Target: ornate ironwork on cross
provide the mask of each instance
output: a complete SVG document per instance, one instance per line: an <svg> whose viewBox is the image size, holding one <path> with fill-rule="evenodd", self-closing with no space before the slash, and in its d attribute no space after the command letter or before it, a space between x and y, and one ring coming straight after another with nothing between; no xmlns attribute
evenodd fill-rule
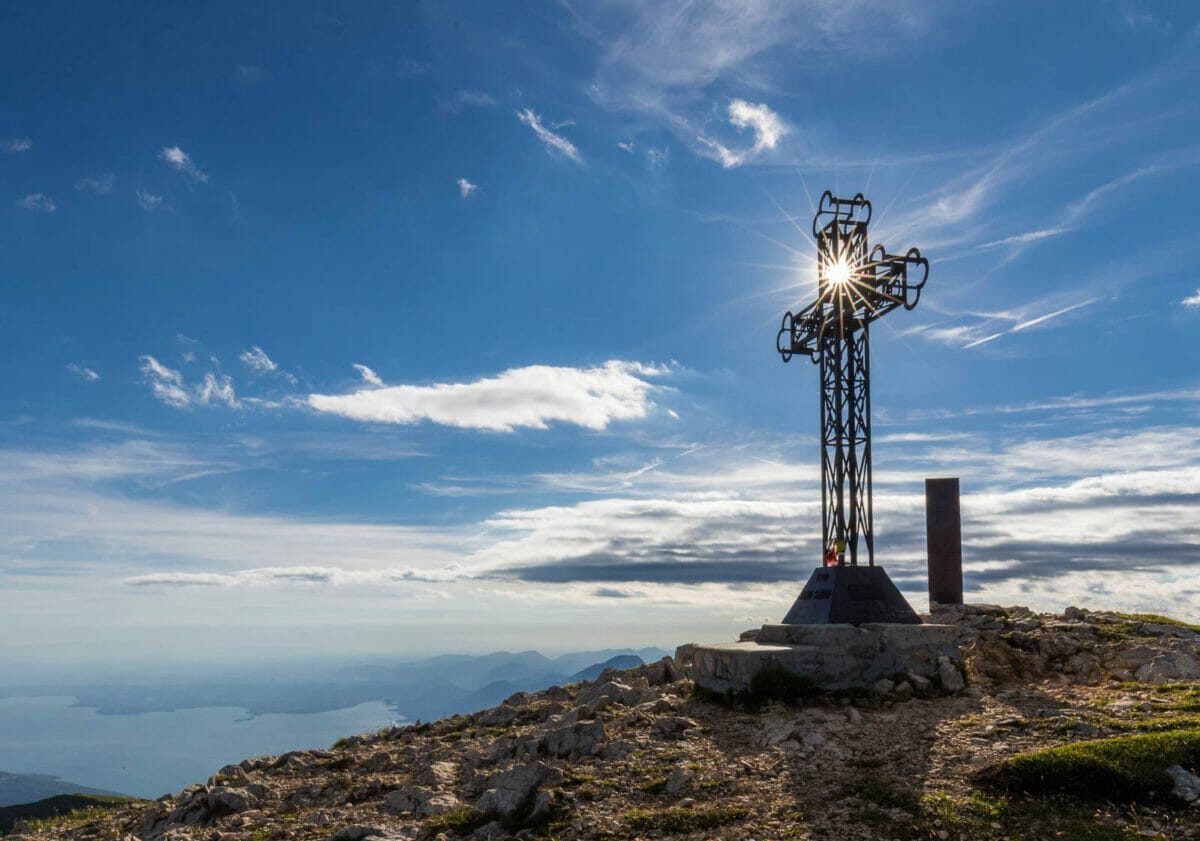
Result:
<svg viewBox="0 0 1200 841"><path fill-rule="evenodd" d="M814 217L813 230L817 248L818 298L797 313L787 312L777 335L777 349L786 363L795 355L804 355L820 366L822 447L822 529L824 550L836 552L837 566L858 566L860 537L865 546L868 566L874 566L869 355L869 324L900 306L910 310L916 306L929 273L929 262L913 247L902 256L889 253L883 245L868 246L867 228L873 208L860 192L851 199L838 198L826 190Z"/></svg>

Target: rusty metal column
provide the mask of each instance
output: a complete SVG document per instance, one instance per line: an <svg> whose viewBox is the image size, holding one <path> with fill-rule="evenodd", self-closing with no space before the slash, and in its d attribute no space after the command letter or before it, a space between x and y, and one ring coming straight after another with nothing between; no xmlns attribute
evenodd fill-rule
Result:
<svg viewBox="0 0 1200 841"><path fill-rule="evenodd" d="M929 601L944 604L962 604L963 598L961 536L961 522L958 478L926 478L925 483Z"/></svg>

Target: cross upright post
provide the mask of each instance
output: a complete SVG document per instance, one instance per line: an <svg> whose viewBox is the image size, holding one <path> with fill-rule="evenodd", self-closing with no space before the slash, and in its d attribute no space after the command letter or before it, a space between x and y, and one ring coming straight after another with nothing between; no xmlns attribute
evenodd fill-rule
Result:
<svg viewBox="0 0 1200 841"><path fill-rule="evenodd" d="M867 567L875 568L872 495L869 324L899 306L912 310L928 277L929 263L915 247L902 255L890 254L882 244L869 248L867 227L873 211L861 192L852 198L840 198L826 191L814 216L813 233L817 249L818 286L816 299L797 313L787 312L777 336L777 350L785 363L800 353L821 367L822 517L823 551L836 551L838 567L859 567L861 541ZM892 590L913 618L886 621L916 621L916 616L881 570L869 575L876 592ZM858 613L880 612L861 604ZM822 600L817 589L809 597ZM843 581L856 576L852 573L842 576Z"/></svg>

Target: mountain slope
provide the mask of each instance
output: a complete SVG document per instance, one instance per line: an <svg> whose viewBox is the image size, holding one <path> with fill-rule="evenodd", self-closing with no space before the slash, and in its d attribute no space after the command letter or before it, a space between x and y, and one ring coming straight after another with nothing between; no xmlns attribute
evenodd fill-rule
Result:
<svg viewBox="0 0 1200 841"><path fill-rule="evenodd" d="M797 707L760 697L732 707L698 696L686 676L687 655L623 671L606 671L595 682L514 696L483 712L341 740L334 748L246 760L171 798L41 832L32 837L100 841L203 838L237 841L277 838L332 841L533 837L585 839L688 837L718 839L1116 839L1138 835L1181 840L1200 835L1200 810L1184 806L1189 778L1200 786L1200 695L1200 630L1151 618L1072 610L1062 616L1037 615L1023 608L974 607L942 610L933 619L961 628L971 684L955 697L922 697L920 682L886 683L873 697L823 696ZM1141 779L1138 803L1092 797L1123 789L1080 785L1098 774L1124 774Z"/></svg>
<svg viewBox="0 0 1200 841"><path fill-rule="evenodd" d="M33 802L58 795L71 794L114 796L123 796L116 792L92 788L63 780L56 776L41 774L23 774L0 771L0 807Z"/></svg>

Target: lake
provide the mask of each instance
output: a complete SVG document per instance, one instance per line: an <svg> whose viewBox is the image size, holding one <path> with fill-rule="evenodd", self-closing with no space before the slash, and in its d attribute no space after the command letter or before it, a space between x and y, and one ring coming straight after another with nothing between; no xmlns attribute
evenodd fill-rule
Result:
<svg viewBox="0 0 1200 841"><path fill-rule="evenodd" d="M212 707L122 715L99 715L95 708L78 706L74 696L0 697L0 770L23 774L51 774L77 784L152 799L205 780L223 766L252 756L281 753L291 750L329 747L338 738L390 726L403 720L382 701L367 702L343 709L307 714L270 713L251 717L244 708Z"/></svg>

